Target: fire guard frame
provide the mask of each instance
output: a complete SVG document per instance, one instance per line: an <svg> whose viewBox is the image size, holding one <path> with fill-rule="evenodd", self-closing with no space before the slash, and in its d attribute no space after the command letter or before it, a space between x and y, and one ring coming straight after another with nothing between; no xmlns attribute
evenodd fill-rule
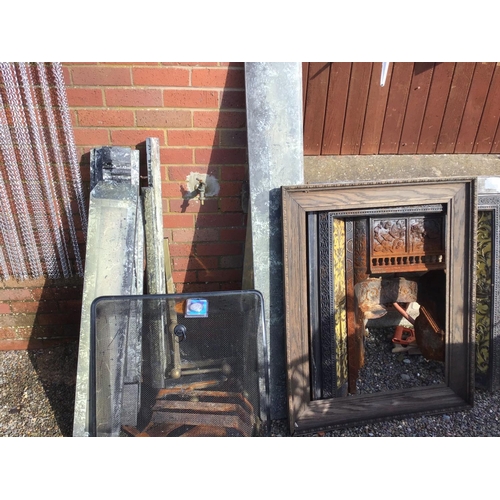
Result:
<svg viewBox="0 0 500 500"><path fill-rule="evenodd" d="M287 370L287 384L290 432L298 434L319 430L325 430L389 418L435 413L470 408L473 403L474 381L474 321L477 208L476 179L459 177L436 180L427 179L395 182L375 182L282 186L284 281ZM445 208L446 281L447 299L446 307L445 368L445 384L339 398L313 400L311 382L312 369L309 336L308 263L307 213L312 212L346 211L365 209L387 209L391 207L427 205L440 202Z"/></svg>

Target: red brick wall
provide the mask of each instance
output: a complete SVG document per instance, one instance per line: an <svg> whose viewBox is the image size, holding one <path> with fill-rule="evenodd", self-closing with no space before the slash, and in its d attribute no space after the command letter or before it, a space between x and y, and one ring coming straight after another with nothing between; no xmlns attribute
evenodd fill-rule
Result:
<svg viewBox="0 0 500 500"><path fill-rule="evenodd" d="M215 63L63 63L78 156L81 161L84 188L88 190L90 149L106 145L127 146L141 150L141 164L145 163L145 138L159 137L161 154L164 234L170 241L173 276L177 292L239 289L241 285L246 216L242 209L241 196L243 183L247 180L246 121L243 63ZM0 283L0 349L37 347L50 339L77 337L82 281L36 281L23 283L8 282ZM203 206L196 200L186 201L183 196L187 189L186 177L193 172L211 175L217 179L220 189L217 197L207 198Z"/></svg>
<svg viewBox="0 0 500 500"><path fill-rule="evenodd" d="M11 280L0 282L0 350L41 348L78 338L81 312L81 302L83 280L79 278L74 279L58 280L39 279L22 282Z"/></svg>

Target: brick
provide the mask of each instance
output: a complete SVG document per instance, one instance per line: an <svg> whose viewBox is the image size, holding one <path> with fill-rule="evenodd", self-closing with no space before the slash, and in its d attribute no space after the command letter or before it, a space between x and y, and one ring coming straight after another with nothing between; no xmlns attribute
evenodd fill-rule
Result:
<svg viewBox="0 0 500 500"><path fill-rule="evenodd" d="M221 197L219 207L220 205L220 210L223 212L242 212L241 199L239 198L222 198Z"/></svg>
<svg viewBox="0 0 500 500"><path fill-rule="evenodd" d="M145 142L147 137L158 137L160 145L165 145L164 132L162 131L147 129L132 129L124 130L112 130L111 133L112 144L119 146L133 146Z"/></svg>
<svg viewBox="0 0 500 500"><path fill-rule="evenodd" d="M243 265L243 255L234 255L232 256L222 256L220 259L220 267L223 268L234 268L241 269Z"/></svg>
<svg viewBox="0 0 500 500"><path fill-rule="evenodd" d="M221 289L219 283L176 283L175 285L176 289L176 293L198 293L203 292L218 291Z"/></svg>
<svg viewBox="0 0 500 500"><path fill-rule="evenodd" d="M42 287L50 285L51 283L57 285L62 281L54 280L50 280L47 278L42 277L40 278L18 281L15 279L11 279L3 281L4 288L24 288L29 289L33 287L41 286Z"/></svg>
<svg viewBox="0 0 500 500"><path fill-rule="evenodd" d="M166 164L194 164L193 149L187 148L160 148L160 159L161 163Z"/></svg>
<svg viewBox="0 0 500 500"><path fill-rule="evenodd" d="M31 292L33 297L35 301L46 300L81 300L83 292L83 285L71 287L72 286L49 287L42 289L32 289Z"/></svg>
<svg viewBox="0 0 500 500"><path fill-rule="evenodd" d="M186 257L190 255L192 246L191 244L178 244L170 243L169 245L169 249L170 255L174 257L181 256Z"/></svg>
<svg viewBox="0 0 500 500"><path fill-rule="evenodd" d="M0 315L0 325L3 327L13 327L28 326L32 326L36 321L37 316L34 314L9 314L5 315Z"/></svg>
<svg viewBox="0 0 500 500"><path fill-rule="evenodd" d="M218 259L215 257L192 257L188 258L182 257L173 257L173 270L178 271L183 270L214 269L218 267Z"/></svg>
<svg viewBox="0 0 500 500"><path fill-rule="evenodd" d="M189 86L189 70L185 68L146 67L141 67L139 68L133 68L133 79L134 85L166 86Z"/></svg>
<svg viewBox="0 0 500 500"><path fill-rule="evenodd" d="M171 181L186 181L187 177L192 173L215 175L217 178L218 170L216 167L211 167L207 166L203 167L196 167L172 166L168 166L167 169L168 179Z"/></svg>
<svg viewBox="0 0 500 500"><path fill-rule="evenodd" d="M75 110L70 110L70 116L71 122L73 127L77 126L77 114Z"/></svg>
<svg viewBox="0 0 500 500"><path fill-rule="evenodd" d="M243 248L242 243L197 243L194 248L196 255L213 255L217 256L232 255L238 255L242 254Z"/></svg>
<svg viewBox="0 0 500 500"><path fill-rule="evenodd" d="M9 339L3 340L3 338L0 342L0 350L2 351L19 350L27 350L30 343L30 341L28 340L19 340ZM40 347L37 348L41 348L41 345Z"/></svg>
<svg viewBox="0 0 500 500"><path fill-rule="evenodd" d="M165 66L188 66L186 67L193 66L199 66L203 67L216 66L219 64L216 62L162 62L161 64Z"/></svg>
<svg viewBox="0 0 500 500"><path fill-rule="evenodd" d="M239 196L241 193L243 182L221 182L220 184L219 197L224 197Z"/></svg>
<svg viewBox="0 0 500 500"><path fill-rule="evenodd" d="M247 131L245 130L239 131L241 130L222 130L219 132L220 136L220 146L225 147L225 146L230 147L247 147Z"/></svg>
<svg viewBox="0 0 500 500"><path fill-rule="evenodd" d="M163 100L162 91L159 89L121 89L109 88L105 90L105 97L107 106L126 107L144 107L148 106L155 107L161 107L163 104Z"/></svg>
<svg viewBox="0 0 500 500"><path fill-rule="evenodd" d="M70 107L83 106L103 106L103 98L101 89L96 89L74 88L68 87L70 88L66 88L68 103Z"/></svg>
<svg viewBox="0 0 500 500"><path fill-rule="evenodd" d="M78 337L78 329L79 325L72 324L74 325L53 325L39 326L35 327L31 335L31 339L44 340L48 338L53 339L59 338Z"/></svg>
<svg viewBox="0 0 500 500"><path fill-rule="evenodd" d="M102 62L98 64L103 65L109 66L107 65L116 66L150 66L154 64L158 64L159 63L143 62L114 62L108 61L110 62Z"/></svg>
<svg viewBox="0 0 500 500"><path fill-rule="evenodd" d="M221 283L220 286L221 291L226 291L241 290L242 286L241 277L240 280L232 282Z"/></svg>
<svg viewBox="0 0 500 500"><path fill-rule="evenodd" d="M107 109L103 110L78 110L79 124L83 126L107 127L111 126L122 127L130 127L134 126L134 112L127 110L112 110Z"/></svg>
<svg viewBox="0 0 500 500"><path fill-rule="evenodd" d="M28 300L31 299L31 294L29 289L2 289L0 292L0 301Z"/></svg>
<svg viewBox="0 0 500 500"><path fill-rule="evenodd" d="M246 111L220 111L193 111L193 126L201 128L246 128Z"/></svg>
<svg viewBox="0 0 500 500"><path fill-rule="evenodd" d="M217 64L221 67L225 67L228 66L232 68L244 68L244 62L220 62Z"/></svg>
<svg viewBox="0 0 500 500"><path fill-rule="evenodd" d="M172 240L175 242L195 242L214 241L218 241L219 237L219 230L214 228L198 228L196 229L176 229L172 231Z"/></svg>
<svg viewBox="0 0 500 500"><path fill-rule="evenodd" d="M247 150L242 148L238 149L221 148L203 149L195 149L195 163L203 165L226 164L247 164Z"/></svg>
<svg viewBox="0 0 500 500"><path fill-rule="evenodd" d="M7 303L0 303L0 314L9 314L11 311L10 305Z"/></svg>
<svg viewBox="0 0 500 500"><path fill-rule="evenodd" d="M244 71L241 69L231 69L227 68L194 68L192 71L191 85L194 87L211 87L234 88L240 89L245 87L245 82Z"/></svg>
<svg viewBox="0 0 500 500"><path fill-rule="evenodd" d="M63 301L59 301L59 309L62 311L76 311L81 312L82 306L82 300L61 300Z"/></svg>
<svg viewBox="0 0 500 500"><path fill-rule="evenodd" d="M84 66L80 67L75 67L71 68L73 85L104 86L123 86L132 85L132 81L130 68L95 66Z"/></svg>
<svg viewBox="0 0 500 500"><path fill-rule="evenodd" d="M217 130L169 130L167 133L168 146L209 146L218 145L219 139Z"/></svg>
<svg viewBox="0 0 500 500"><path fill-rule="evenodd" d="M197 271L173 271L172 274L173 281L176 283L189 282L196 282L197 280Z"/></svg>
<svg viewBox="0 0 500 500"><path fill-rule="evenodd" d="M69 68L65 67L62 68L63 73L63 77L65 85L66 86L71 85L71 76Z"/></svg>
<svg viewBox="0 0 500 500"><path fill-rule="evenodd" d="M6 351L11 350L18 350L41 349L45 349L56 346L64 344L70 342L75 342L75 337L71 338L45 339L14 340L10 340L0 341L0 350Z"/></svg>
<svg viewBox="0 0 500 500"><path fill-rule="evenodd" d="M224 270L219 269L215 270L202 270L198 271L198 280L202 282L211 282L215 281L220 282L237 281L241 281L242 270L238 269L230 269Z"/></svg>
<svg viewBox="0 0 500 500"><path fill-rule="evenodd" d="M53 312L58 311L58 306L56 302L48 301L44 301L42 302L14 302L11 304L13 313L32 313L49 312Z"/></svg>
<svg viewBox="0 0 500 500"><path fill-rule="evenodd" d="M187 200L172 199L168 201L170 212L174 212L178 213L183 212L193 213L206 212L218 212L218 199L213 199L207 198L202 206L198 198L194 199L185 199Z"/></svg>
<svg viewBox="0 0 500 500"><path fill-rule="evenodd" d="M37 320L38 324L43 325L58 325L75 324L79 324L81 319L81 315L76 312L72 312L68 313L57 313L37 314Z"/></svg>
<svg viewBox="0 0 500 500"><path fill-rule="evenodd" d="M16 330L15 328L7 327L0 327L0 339L14 339L16 336Z"/></svg>
<svg viewBox="0 0 500 500"><path fill-rule="evenodd" d="M171 228L189 228L194 226L194 220L193 215L189 214L168 214L163 216L163 223L164 227Z"/></svg>
<svg viewBox="0 0 500 500"><path fill-rule="evenodd" d="M220 229L220 241L245 241L246 237L246 228L233 228L229 229Z"/></svg>
<svg viewBox="0 0 500 500"><path fill-rule="evenodd" d="M246 102L245 91L233 90L222 90L220 97L220 109L235 108L246 108Z"/></svg>
<svg viewBox="0 0 500 500"><path fill-rule="evenodd" d="M197 215L196 220L196 226L201 227L216 227L220 228L225 227L242 226L245 222L245 214L241 213L223 213L221 214L201 214Z"/></svg>
<svg viewBox="0 0 500 500"><path fill-rule="evenodd" d="M74 136L76 145L84 146L97 147L109 144L109 133L106 129L86 128L74 128Z"/></svg>
<svg viewBox="0 0 500 500"><path fill-rule="evenodd" d="M164 105L166 107L199 108L217 108L219 103L219 96L217 91L201 90L194 89L190 90L172 89L168 89L163 91Z"/></svg>
<svg viewBox="0 0 500 500"><path fill-rule="evenodd" d="M191 112L182 110L136 110L137 124L138 126L142 126L167 128L184 128L191 127L192 120L191 119ZM185 144L179 144L184 146Z"/></svg>
<svg viewBox="0 0 500 500"><path fill-rule="evenodd" d="M184 190L185 191L183 187L178 183L174 182L162 182L161 186L162 196L168 198L181 196Z"/></svg>
<svg viewBox="0 0 500 500"><path fill-rule="evenodd" d="M221 167L221 173L220 180L223 181L248 180L248 172L246 166L239 165L237 166L225 166Z"/></svg>

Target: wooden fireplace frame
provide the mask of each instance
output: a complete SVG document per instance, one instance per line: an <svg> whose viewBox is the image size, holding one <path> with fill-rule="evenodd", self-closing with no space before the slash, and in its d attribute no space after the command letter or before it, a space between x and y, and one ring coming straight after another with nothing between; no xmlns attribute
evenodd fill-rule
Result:
<svg viewBox="0 0 500 500"><path fill-rule="evenodd" d="M455 177L442 179L426 179L393 181L282 186L285 328L286 332L287 386L290 430L292 434L330 429L390 418L433 413L469 408L473 405L474 383L474 343L477 204L476 182L474 178ZM311 358L309 336L307 214L311 212L345 211L374 208L386 209L391 207L427 205L439 202L445 206L446 230L445 240L447 285L446 326L445 384L386 392L327 399L313 399L311 388Z"/></svg>

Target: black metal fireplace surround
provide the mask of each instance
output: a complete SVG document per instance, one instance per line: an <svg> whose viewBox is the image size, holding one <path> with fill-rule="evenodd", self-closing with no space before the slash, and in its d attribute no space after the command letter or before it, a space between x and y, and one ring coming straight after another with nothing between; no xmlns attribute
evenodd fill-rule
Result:
<svg viewBox="0 0 500 500"><path fill-rule="evenodd" d="M474 377L474 321L477 206L475 178L454 178L313 185L282 187L287 375L290 432L299 434L391 418L453 411L471 407L473 403ZM415 320L415 333L423 356L444 366L444 383L362 394L356 392L356 380L364 361L364 337L366 320L384 315L389 303L402 304L418 300L421 312Z"/></svg>

